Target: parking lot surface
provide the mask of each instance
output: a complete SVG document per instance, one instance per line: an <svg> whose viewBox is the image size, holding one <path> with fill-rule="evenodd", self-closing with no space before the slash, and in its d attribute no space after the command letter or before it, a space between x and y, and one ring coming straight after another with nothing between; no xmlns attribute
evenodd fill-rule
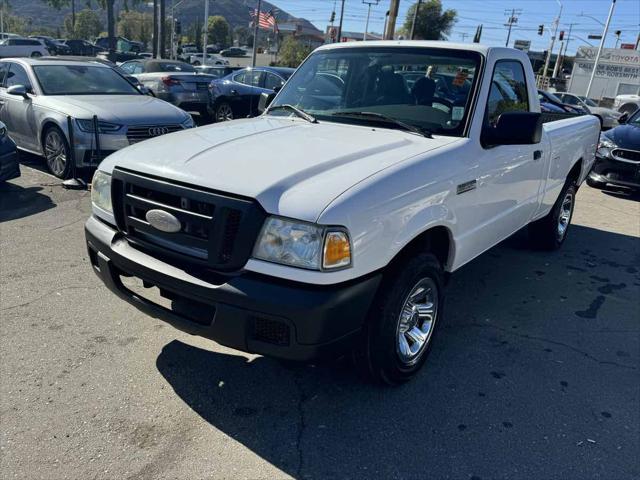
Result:
<svg viewBox="0 0 640 480"><path fill-rule="evenodd" d="M209 341L189 336L144 315L109 293L89 268L82 227L90 211L89 193L63 190L57 179L25 166L22 177L0 187L0 413L1 417L0 470L3 478L83 479L228 478L265 479L294 478L629 479L640 478L640 301L640 199L582 186L569 236L561 251L550 253L529 251L524 235L518 234L456 272L449 287L448 312L426 366L413 382L399 388L381 388L361 382L348 361L316 366L292 365L227 349Z"/></svg>

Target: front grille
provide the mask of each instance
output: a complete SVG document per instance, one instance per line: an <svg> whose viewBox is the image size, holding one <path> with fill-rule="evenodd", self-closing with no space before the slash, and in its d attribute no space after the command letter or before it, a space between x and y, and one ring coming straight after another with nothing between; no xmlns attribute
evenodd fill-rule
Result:
<svg viewBox="0 0 640 480"><path fill-rule="evenodd" d="M147 139L178 131L184 128L180 125L145 125L141 126L129 126L127 129L127 137L131 145Z"/></svg>
<svg viewBox="0 0 640 480"><path fill-rule="evenodd" d="M618 149L613 149L611 153L613 158L619 160L637 163L640 163L640 151L631 150L616 148Z"/></svg>
<svg viewBox="0 0 640 480"><path fill-rule="evenodd" d="M114 169L112 183L112 199L118 228L133 245L157 254L161 257L168 256L187 265L198 265L221 271L230 271L240 269L247 261L266 215L257 202L201 189L195 186L181 185L145 176L121 169ZM150 209L158 209L170 213L180 221L180 231L173 233L167 233L156 229L145 218Z"/></svg>

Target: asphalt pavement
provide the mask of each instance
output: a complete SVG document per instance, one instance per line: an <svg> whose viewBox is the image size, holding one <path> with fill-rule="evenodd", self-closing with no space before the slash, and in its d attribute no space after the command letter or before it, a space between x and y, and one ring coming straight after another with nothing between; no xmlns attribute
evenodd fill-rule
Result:
<svg viewBox="0 0 640 480"><path fill-rule="evenodd" d="M640 199L617 192L603 192L582 186L573 223L563 250L552 253L530 251L525 236L519 233L453 274L445 318L426 366L413 382L398 388L382 388L361 382L347 360L328 365L292 365L227 349L209 341L189 336L142 314L107 291L90 269L82 229L91 209L88 192L62 190L57 179L24 165L22 177L0 187L0 477L10 479L232 479L328 478L533 479L636 479L640 477Z"/></svg>

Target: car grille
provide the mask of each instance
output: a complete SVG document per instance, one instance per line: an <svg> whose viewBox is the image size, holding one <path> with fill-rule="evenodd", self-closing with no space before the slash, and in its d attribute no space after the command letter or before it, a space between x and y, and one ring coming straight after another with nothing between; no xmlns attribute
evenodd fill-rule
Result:
<svg viewBox="0 0 640 480"><path fill-rule="evenodd" d="M616 148L618 149L613 149L611 153L613 158L619 160L636 163L640 163L640 151L631 150Z"/></svg>
<svg viewBox="0 0 640 480"><path fill-rule="evenodd" d="M234 197L193 186L172 183L121 169L115 169L112 178L112 200L118 229L123 232L130 243L152 253L167 256L185 266L196 265L222 271L232 271L240 268L247 262L266 215L263 209L253 200ZM159 209L172 214L181 222L181 228L177 233L167 233L156 229L145 218L150 209Z"/></svg>
<svg viewBox="0 0 640 480"><path fill-rule="evenodd" d="M184 128L180 125L145 125L141 126L129 126L127 130L127 137L130 144L132 144L151 138L178 131Z"/></svg>

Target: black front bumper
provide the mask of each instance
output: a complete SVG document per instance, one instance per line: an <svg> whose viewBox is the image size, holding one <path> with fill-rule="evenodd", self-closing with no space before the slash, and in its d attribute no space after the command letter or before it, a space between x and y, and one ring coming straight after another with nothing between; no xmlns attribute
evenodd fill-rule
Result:
<svg viewBox="0 0 640 480"><path fill-rule="evenodd" d="M148 315L161 319L188 333L212 339L224 345L243 351L288 359L305 361L320 357L334 357L348 350L361 330L367 313L381 279L380 273L336 286L316 286L278 279L248 272L226 277L220 284L211 283L155 258L131 246L121 233L92 216L86 223L85 231L89 257L95 272L110 290ZM173 300L170 309L137 294L124 285L121 277L137 277L148 287L157 287L163 296Z"/></svg>
<svg viewBox="0 0 640 480"><path fill-rule="evenodd" d="M596 182L604 184L608 184L636 189L640 189L640 163L625 162L608 157L604 157L596 156L595 162L589 175L590 179Z"/></svg>

